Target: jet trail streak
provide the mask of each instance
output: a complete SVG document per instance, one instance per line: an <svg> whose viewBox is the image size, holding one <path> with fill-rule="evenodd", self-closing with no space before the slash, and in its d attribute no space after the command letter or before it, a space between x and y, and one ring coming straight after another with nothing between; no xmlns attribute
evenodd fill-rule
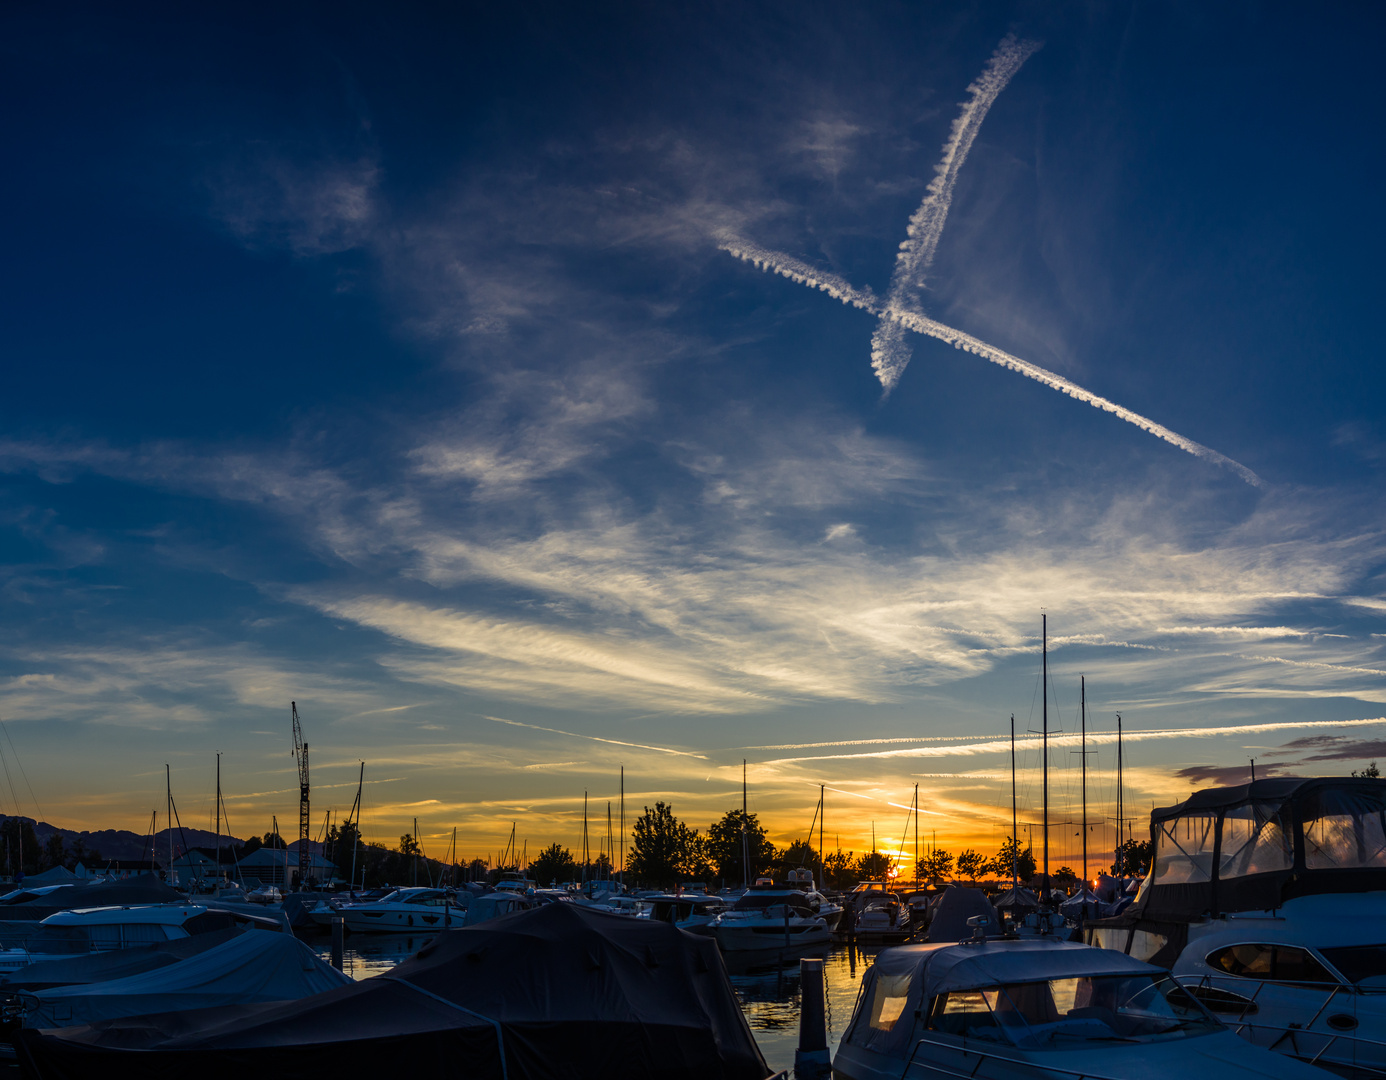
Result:
<svg viewBox="0 0 1386 1080"><path fill-rule="evenodd" d="M725 235L718 242L721 248L739 259L797 282L822 291L844 303L878 315L910 330L951 344L1122 419L1188 453L1228 469L1253 486L1265 487L1264 481L1246 466L1200 443L1181 435L1154 421L1088 390L1065 378L916 312L881 303L870 290L858 290L839 277L819 270L798 260Z"/></svg>
<svg viewBox="0 0 1386 1080"><path fill-rule="evenodd" d="M1018 41L1010 34L999 45L981 75L967 88L970 96L953 125L934 179L928 186L926 196L908 224L906 241L901 244L887 297L889 307L906 307L923 284L922 275L932 263L949 211L957 176L992 104L1025 60L1041 46L1038 42ZM872 337L872 365L887 395L894 389L910 359L910 351L899 324L883 317Z"/></svg>

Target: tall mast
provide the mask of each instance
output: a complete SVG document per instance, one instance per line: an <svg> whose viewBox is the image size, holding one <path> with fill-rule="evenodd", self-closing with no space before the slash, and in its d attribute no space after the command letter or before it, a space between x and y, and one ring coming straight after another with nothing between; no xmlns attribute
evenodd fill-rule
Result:
<svg viewBox="0 0 1386 1080"><path fill-rule="evenodd" d="M915 868L914 879L917 885L918 878L919 840L918 801L918 785L916 782L914 793L914 815L915 837Z"/></svg>
<svg viewBox="0 0 1386 1080"><path fill-rule="evenodd" d="M219 880L221 873L221 842L220 825L221 795L220 772L220 761L221 753L216 754L216 829L217 837L216 841L217 859L216 873Z"/></svg>
<svg viewBox="0 0 1386 1080"><path fill-rule="evenodd" d="M177 879L174 866L173 841L172 829L173 823L171 788L171 776L167 762L166 765L166 783L167 819L169 850L168 882L172 887Z"/></svg>
<svg viewBox="0 0 1386 1080"><path fill-rule="evenodd" d="M622 764L620 772L620 825L621 829L620 858L620 881L624 884L624 860L625 838L624 793L624 769Z"/></svg>
<svg viewBox="0 0 1386 1080"><path fill-rule="evenodd" d="M613 876L612 839L612 824L611 803L609 799L607 802L607 826L606 849L607 861L606 876L608 880Z"/></svg>
<svg viewBox="0 0 1386 1080"><path fill-rule="evenodd" d="M1018 887L1018 834L1016 784L1015 733L1015 716L1011 713L1011 746L1012 812L1013 821L1012 838L1012 858L1011 862L1012 876L1012 889Z"/></svg>
<svg viewBox="0 0 1386 1080"><path fill-rule="evenodd" d="M819 823L819 856L820 862L819 885L820 892L826 889L826 878L825 855L823 844L823 838L824 826L823 819L825 812L825 785L820 784Z"/></svg>
<svg viewBox="0 0 1386 1080"><path fill-rule="evenodd" d="M1042 751L1043 755L1042 770L1043 806L1043 881L1044 899L1047 903L1050 885L1049 880L1049 811L1048 772L1049 762L1047 748L1048 729L1047 712L1048 699L1047 694L1047 614L1042 614L1042 668L1043 720Z"/></svg>
<svg viewBox="0 0 1386 1080"><path fill-rule="evenodd" d="M1087 837L1088 830L1086 796L1086 715L1085 692L1085 677L1080 675L1080 703L1082 730L1081 752L1082 766L1082 822L1083 838L1082 847L1083 869L1083 891L1088 889L1088 870Z"/></svg>
<svg viewBox="0 0 1386 1080"><path fill-rule="evenodd" d="M750 884L750 865L748 843L748 811L746 769L746 759L743 759L743 814L741 823L742 829L743 885L749 888Z"/></svg>
<svg viewBox="0 0 1386 1080"><path fill-rule="evenodd" d="M353 891L355 887L355 869L360 837L360 811L364 773L364 760L360 766L360 772L358 782L358 790L352 812L347 819L349 824L352 820L352 814L355 814L355 830L353 834L352 869L349 885Z"/></svg>
<svg viewBox="0 0 1386 1080"><path fill-rule="evenodd" d="M1122 846L1123 842L1122 836L1124 811L1123 802L1123 760L1122 737L1122 720L1121 715L1117 713L1118 732L1117 755L1117 843L1115 857L1117 873L1119 877L1125 877L1125 869Z"/></svg>
<svg viewBox="0 0 1386 1080"><path fill-rule="evenodd" d="M583 870L582 881L586 883L590 858L588 834L588 794L585 789L584 794L583 829L582 839L583 859Z"/></svg>

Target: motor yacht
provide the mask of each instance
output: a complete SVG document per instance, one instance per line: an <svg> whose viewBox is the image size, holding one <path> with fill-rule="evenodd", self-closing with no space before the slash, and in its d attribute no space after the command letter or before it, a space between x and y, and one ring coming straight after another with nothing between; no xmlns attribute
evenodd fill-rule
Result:
<svg viewBox="0 0 1386 1080"><path fill-rule="evenodd" d="M831 1066L836 1080L908 1080L929 1077L983 1077L1022 1080L1167 1080L1171 1077L1268 1078L1323 1080L1323 1071L1245 1043L1210 1014L1165 971L1125 955L1047 936L894 947L881 952L865 976L854 1014Z"/></svg>
<svg viewBox="0 0 1386 1080"><path fill-rule="evenodd" d="M227 928L235 923L233 913L215 913L200 905L153 904L118 907L100 907L56 912L42 920L23 946L0 950L0 974L9 974L38 961L53 960L186 938L198 933Z"/></svg>
<svg viewBox="0 0 1386 1080"><path fill-rule="evenodd" d="M725 952L805 947L829 942L832 934L825 921L817 916L813 900L797 889L771 885L757 885L747 891L709 925L709 931Z"/></svg>
<svg viewBox="0 0 1386 1080"><path fill-rule="evenodd" d="M883 898L869 901L855 915L854 937L860 944L898 944L907 941L914 933L909 908L894 898Z"/></svg>
<svg viewBox="0 0 1386 1080"><path fill-rule="evenodd" d="M720 898L697 893L680 893L676 894L658 894L642 898L646 909L642 916L657 921L668 922L685 931L702 934L710 933L710 926L725 909L725 905Z"/></svg>
<svg viewBox="0 0 1386 1080"><path fill-rule="evenodd" d="M1271 778L1242 786L1202 790L1178 805L1152 811L1153 866L1133 904L1120 915L1086 923L1087 941L1171 968L1191 993L1249 1042L1344 1072L1386 1074L1386 781L1364 778Z"/></svg>
<svg viewBox="0 0 1386 1080"><path fill-rule="evenodd" d="M812 872L803 868L788 871L787 880L790 887L798 889L809 899L811 908L816 903L815 914L827 924L830 931L838 930L845 913L845 908L824 895L814 882Z"/></svg>
<svg viewBox="0 0 1386 1080"><path fill-rule="evenodd" d="M417 887L396 890L381 899L369 902L342 905L340 913L344 920L345 928L355 933L392 932L404 932L443 928L448 925L462 924L463 912L454 896L444 889Z"/></svg>

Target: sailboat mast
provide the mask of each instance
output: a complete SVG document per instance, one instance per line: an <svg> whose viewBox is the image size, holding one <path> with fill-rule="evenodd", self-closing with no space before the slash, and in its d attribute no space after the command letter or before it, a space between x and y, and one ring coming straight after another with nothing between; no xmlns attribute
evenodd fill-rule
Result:
<svg viewBox="0 0 1386 1080"><path fill-rule="evenodd" d="M822 783L818 787L818 886L821 890L827 888L827 863L823 857L823 816L827 811L827 804L823 797L823 787Z"/></svg>
<svg viewBox="0 0 1386 1080"><path fill-rule="evenodd" d="M221 795L220 772L220 761L221 753L217 753L216 758L216 839L217 861L216 872L219 880L221 874L221 840L220 827Z"/></svg>
<svg viewBox="0 0 1386 1080"><path fill-rule="evenodd" d="M583 851L583 874L582 879L584 883L586 882L590 858L588 834L588 794L585 789L584 794L583 829L582 845Z"/></svg>
<svg viewBox="0 0 1386 1080"><path fill-rule="evenodd" d="M914 793L914 815L915 837L915 868L914 879L917 885L918 879L919 845L918 799L918 785L916 782Z"/></svg>
<svg viewBox="0 0 1386 1080"><path fill-rule="evenodd" d="M746 759L743 759L743 814L741 823L742 829L743 885L748 888L750 887L750 865L748 843L748 808L746 770Z"/></svg>
<svg viewBox="0 0 1386 1080"><path fill-rule="evenodd" d="M355 872L360 836L360 811L364 774L364 760L360 766L360 772L358 782L358 790L353 809L355 817L355 829L353 835L352 868L350 886L354 891L355 885ZM351 815L349 815L348 822L352 821Z"/></svg>
<svg viewBox="0 0 1386 1080"><path fill-rule="evenodd" d="M171 776L167 762L166 765L166 782L167 818L169 849L168 883L172 886L176 881L176 876L174 866L173 841L172 830L173 820L171 790Z"/></svg>
<svg viewBox="0 0 1386 1080"><path fill-rule="evenodd" d="M624 791L624 769L622 764L620 772L620 825L621 829L620 858L620 881L624 884L624 860L625 838Z"/></svg>
<svg viewBox="0 0 1386 1080"><path fill-rule="evenodd" d="M1080 705L1082 730L1081 745L1082 775L1082 821L1083 839L1082 848L1083 870L1083 888L1086 892L1088 886L1088 865L1087 842L1088 827L1087 818L1086 789L1086 714L1085 691L1085 677L1080 675Z"/></svg>
<svg viewBox="0 0 1386 1080"><path fill-rule="evenodd" d="M1012 813L1013 822L1012 837L1012 857L1011 861L1012 877L1012 889L1018 887L1018 829L1017 812L1016 779L1015 738L1015 716L1011 713L1011 747Z"/></svg>
<svg viewBox="0 0 1386 1080"><path fill-rule="evenodd" d="M1047 707L1048 703L1047 688L1047 614L1042 614L1042 694L1043 698L1042 721L1042 751L1043 755L1042 770L1043 805L1043 881L1044 897L1047 902L1050 885L1049 880L1049 792L1048 775L1049 761L1047 748L1048 730Z"/></svg>
<svg viewBox="0 0 1386 1080"><path fill-rule="evenodd" d="M1119 877L1125 877L1125 868L1123 856L1123 842L1122 838L1124 810L1123 803L1123 759L1122 736L1122 720L1121 715L1117 714L1118 731L1117 754L1117 812L1115 866Z"/></svg>

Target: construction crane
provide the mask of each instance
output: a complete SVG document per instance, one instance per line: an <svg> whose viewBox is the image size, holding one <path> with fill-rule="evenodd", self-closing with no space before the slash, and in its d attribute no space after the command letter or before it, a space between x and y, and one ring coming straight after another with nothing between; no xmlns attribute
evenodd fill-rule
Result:
<svg viewBox="0 0 1386 1080"><path fill-rule="evenodd" d="M308 744L303 740L301 725L295 702L291 702L293 747L298 769L300 787L299 868L298 888L305 889L311 870L310 841L310 797Z"/></svg>

